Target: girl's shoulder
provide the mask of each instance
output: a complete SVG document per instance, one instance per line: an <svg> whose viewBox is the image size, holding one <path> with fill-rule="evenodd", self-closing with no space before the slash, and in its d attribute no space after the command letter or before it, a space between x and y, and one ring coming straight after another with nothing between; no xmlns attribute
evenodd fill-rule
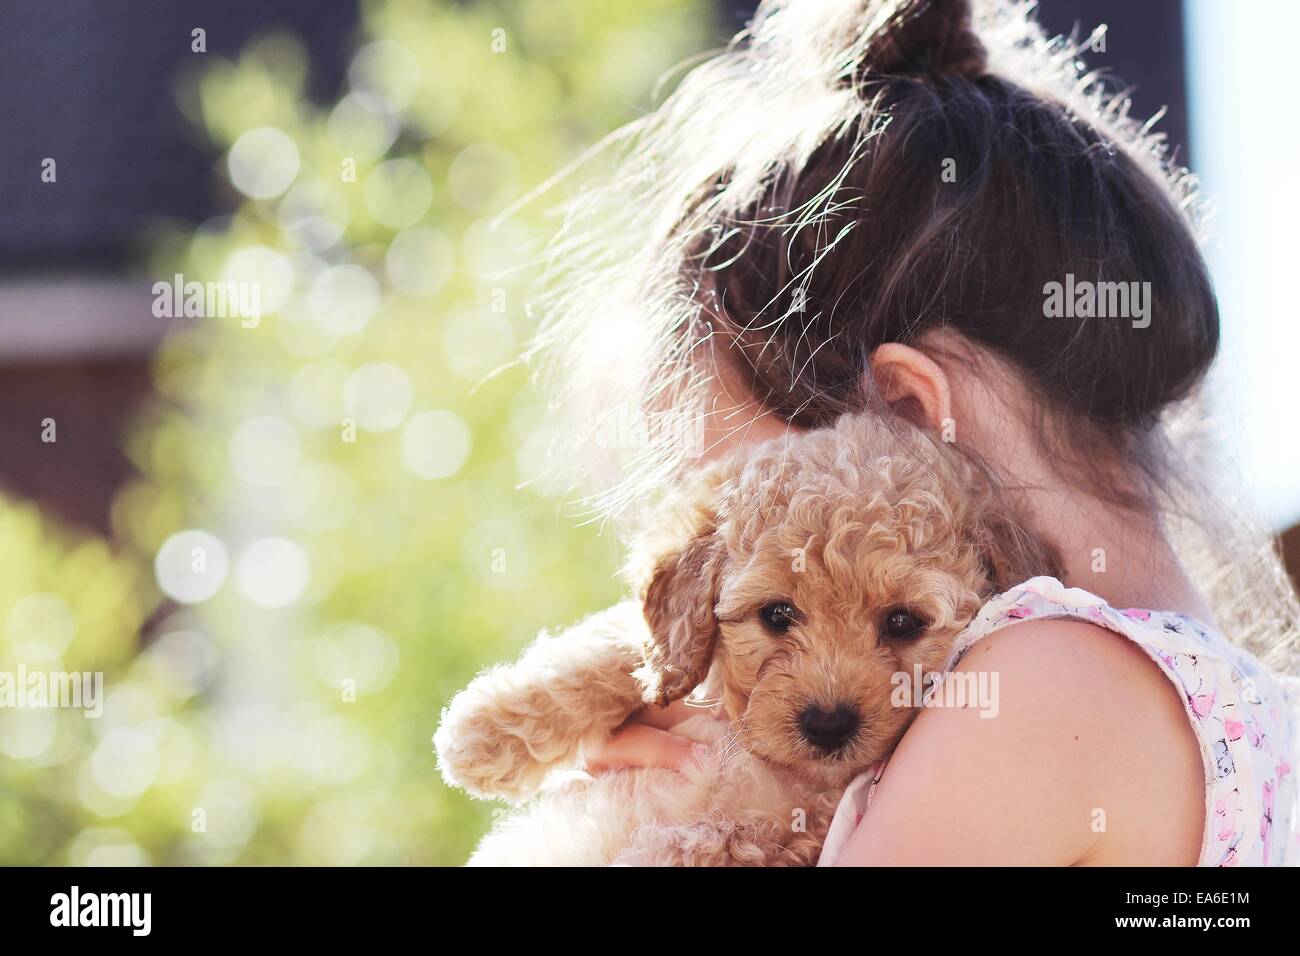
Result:
<svg viewBox="0 0 1300 956"><path fill-rule="evenodd" d="M946 671L979 669L986 652L1007 641L1018 645L1006 657L1013 670L1030 671L1023 678L1056 682L1066 694L1101 694L1106 704L1088 719L1101 720L1103 713L1128 713L1132 733L1168 743L1190 728L1200 755L1204 795L1204 822L1199 863L1213 865L1281 863L1298 851L1290 827L1296 799L1295 769L1296 700L1279 679L1250 654L1207 625L1175 612L1136 608L1113 608L1098 596L1041 576L1005 592L987 603L954 646ZM1180 706L1173 716L1148 706L1164 685L1174 688ZM1081 699L1081 716L1087 717L1097 702ZM1132 666L1144 656L1154 667ZM1108 684L1127 693L1108 693ZM1124 638L1116 643L1106 633Z"/></svg>
<svg viewBox="0 0 1300 956"><path fill-rule="evenodd" d="M896 751L869 781L851 786L836 812L823 854L827 863L891 865L1034 865L1111 864L1186 865L1194 862L1201 825L1201 761L1175 696L1137 649L1083 620L1031 620L990 632L937 681Z"/></svg>
<svg viewBox="0 0 1300 956"><path fill-rule="evenodd" d="M1298 856L1290 830L1296 795L1292 753L1295 725L1287 695L1266 668L1216 632L1177 613L1110 606L1096 596L1041 577L1009 590L988 603L957 642L950 661L913 725L889 760L848 787L823 850L824 863L971 864L1277 864Z"/></svg>

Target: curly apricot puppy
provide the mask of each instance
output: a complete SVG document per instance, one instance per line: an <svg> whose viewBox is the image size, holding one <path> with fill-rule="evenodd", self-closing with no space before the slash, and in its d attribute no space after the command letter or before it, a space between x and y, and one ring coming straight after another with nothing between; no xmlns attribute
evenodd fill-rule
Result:
<svg viewBox="0 0 1300 956"><path fill-rule="evenodd" d="M654 531L637 601L621 604L558 636L543 635L516 664L485 671L448 706L435 739L444 778L478 796L534 801L497 824L475 851L471 864L630 865L814 865L841 790L851 778L889 754L917 712L918 701L898 706L895 676L940 671L956 636L997 589L1056 568L1046 549L1015 526L976 469L957 452L909 428L888 427L872 415L845 416L832 428L770 441L743 462L713 466L686 492L670 523ZM585 752L645 703L666 703L692 694L719 706L674 728L712 747L681 770L631 769L592 776L577 772Z"/></svg>

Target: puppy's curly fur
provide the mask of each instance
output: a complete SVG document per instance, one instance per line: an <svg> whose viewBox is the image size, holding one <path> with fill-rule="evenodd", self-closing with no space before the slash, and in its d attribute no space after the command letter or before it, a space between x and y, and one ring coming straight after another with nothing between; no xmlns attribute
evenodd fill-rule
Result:
<svg viewBox="0 0 1300 956"><path fill-rule="evenodd" d="M895 674L933 673L944 665L954 638L995 590L1058 567L1046 548L1018 528L979 471L960 454L912 429L857 414L844 417L832 428L770 441L744 461L712 466L684 491L664 522L641 542L642 566L629 571L641 597L592 616L560 636L543 635L516 664L487 670L451 702L434 737L444 778L477 796L532 802L494 827L472 856L471 864L814 865L841 790L850 779L888 754L918 711L892 701ZM712 746L680 771L636 768L591 776L576 771L587 752L645 703L665 704L692 693L718 705L674 729ZM834 742L819 734L808 714L840 714ZM889 617L901 612L920 625L918 633L891 637Z"/></svg>

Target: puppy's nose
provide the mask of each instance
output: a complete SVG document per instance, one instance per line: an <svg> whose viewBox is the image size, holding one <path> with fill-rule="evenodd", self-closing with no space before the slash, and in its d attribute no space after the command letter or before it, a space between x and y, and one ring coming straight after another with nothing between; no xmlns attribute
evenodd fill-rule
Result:
<svg viewBox="0 0 1300 956"><path fill-rule="evenodd" d="M857 711L845 705L841 704L827 711L815 705L809 705L800 716L798 721L801 732L808 742L829 752L837 750L852 738L859 728L861 721Z"/></svg>

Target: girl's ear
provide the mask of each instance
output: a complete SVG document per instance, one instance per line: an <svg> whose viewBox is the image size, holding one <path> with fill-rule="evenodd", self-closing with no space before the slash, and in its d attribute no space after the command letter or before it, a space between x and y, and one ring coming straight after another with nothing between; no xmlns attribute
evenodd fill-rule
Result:
<svg viewBox="0 0 1300 956"><path fill-rule="evenodd" d="M707 676L719 628L714 611L725 551L719 538L716 495L722 475L716 466L700 475L639 545L647 571L635 575L650 636L644 665L637 674L647 703L666 704L689 693Z"/></svg>
<svg viewBox="0 0 1300 956"><path fill-rule="evenodd" d="M887 343L877 347L872 353L869 362L869 379L864 381L864 389L875 388L878 399L886 405L897 409L919 426L929 431L942 431L945 421L952 419L952 401L948 376L936 362L917 349L900 343Z"/></svg>

